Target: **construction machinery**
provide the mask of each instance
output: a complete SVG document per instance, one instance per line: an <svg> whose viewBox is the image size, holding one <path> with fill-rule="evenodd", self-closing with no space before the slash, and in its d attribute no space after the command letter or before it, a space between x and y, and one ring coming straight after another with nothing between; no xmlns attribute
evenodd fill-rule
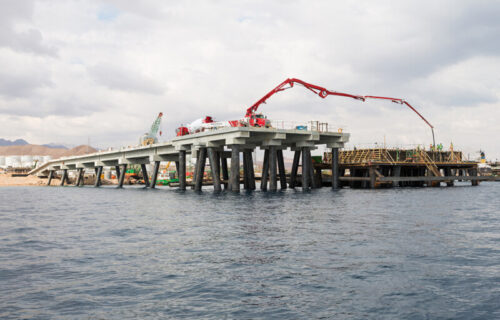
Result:
<svg viewBox="0 0 500 320"><path fill-rule="evenodd" d="M433 143L433 147L437 146L436 145L435 143L434 126L426 119L411 105L406 101L402 99L398 98L385 97L377 96L364 96L365 99L374 99L391 100L391 102L400 104L405 105L415 112L431 129L432 133Z"/></svg>
<svg viewBox="0 0 500 320"><path fill-rule="evenodd" d="M293 78L289 78L284 81L273 89L247 109L243 122L244 124L255 127L266 127L270 126L270 122L267 118L261 114L257 114L256 112L259 106L267 101L270 97L279 92L289 89L291 89L294 85L296 83L301 85L308 89L322 98L326 98L328 95L332 95L348 97L359 100L365 100L364 97L350 94L327 90L327 89L316 85L305 82L299 79Z"/></svg>
<svg viewBox="0 0 500 320"><path fill-rule="evenodd" d="M220 126L227 126L236 127L241 126L264 127L268 128L271 127L271 123L269 119L261 113L257 113L259 106L267 101L272 96L277 93L294 87L294 84L298 84L306 88L323 99L330 95L346 97L358 100L365 101L368 99L374 99L389 100L395 103L405 105L415 112L432 130L433 146L435 146L434 126L426 119L411 105L406 101L404 99L369 95L363 96L329 90L323 87L309 83L296 78L288 78L261 98L250 107L246 111L244 118L241 120L226 121L216 123ZM214 122L211 117L205 117L210 119L210 122L204 122L200 119L196 120L192 125L199 122L199 126L196 126L196 130L194 131L189 127L181 127L177 129L177 135L180 136L201 131L204 129L203 123L212 123Z"/></svg>
<svg viewBox="0 0 500 320"><path fill-rule="evenodd" d="M178 136L182 136L199 132L201 132L207 127L206 124L209 124L214 122L213 118L210 116L205 116L205 118L200 118L185 126L182 126L176 129L176 135Z"/></svg>
<svg viewBox="0 0 500 320"><path fill-rule="evenodd" d="M158 135L161 135L160 127L163 114L161 111L151 126L150 131L144 134L140 139L140 145L142 146L146 146L154 144L158 142Z"/></svg>

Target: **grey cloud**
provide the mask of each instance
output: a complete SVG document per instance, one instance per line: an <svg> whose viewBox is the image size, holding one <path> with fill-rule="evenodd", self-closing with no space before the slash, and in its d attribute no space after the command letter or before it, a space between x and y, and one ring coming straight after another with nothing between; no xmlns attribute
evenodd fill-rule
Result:
<svg viewBox="0 0 500 320"><path fill-rule="evenodd" d="M6 115L21 116L43 117L55 115L65 117L73 117L89 115L95 112L103 110L106 107L93 101L85 100L75 96L68 95L63 97L54 99L44 99L36 100L32 99L20 102L16 101L8 101L0 99L0 114Z"/></svg>
<svg viewBox="0 0 500 320"><path fill-rule="evenodd" d="M12 32L8 39L4 39L4 44L17 51L24 52L32 53L41 55L45 55L53 57L57 57L57 48L47 45L43 43L43 37L40 31L35 29L31 29L24 32L18 32L16 33Z"/></svg>
<svg viewBox="0 0 500 320"><path fill-rule="evenodd" d="M52 84L49 73L40 71L34 71L31 73L25 74L15 73L8 73L0 71L0 95L9 98L28 98L34 96L37 90L41 88L52 86Z"/></svg>
<svg viewBox="0 0 500 320"><path fill-rule="evenodd" d="M113 66L109 64L100 64L88 68L89 75L93 78L95 82L108 88L128 92L140 92L156 95L160 95L166 90L165 86L160 84L153 79L142 74L125 69L121 67Z"/></svg>
<svg viewBox="0 0 500 320"><path fill-rule="evenodd" d="M368 54L363 54L354 66L358 70L379 75L383 73L388 80L399 81L405 79L426 76L445 66L449 65L476 55L500 55L500 44L498 40L500 36L500 6L495 6L489 1L476 1L465 4L458 4L454 2L441 3L441 7L450 7L446 10L439 10L433 6L427 8L423 6L414 12L412 7L401 7L405 17L413 17L413 19L407 19L407 25L401 25L400 41L397 42L399 46L389 43L378 42L379 36L375 36L373 42L365 49Z"/></svg>
<svg viewBox="0 0 500 320"><path fill-rule="evenodd" d="M22 31L15 31L15 24L19 22L30 22L33 11L33 1L9 1L2 4L0 12L0 47L7 47L19 52L23 52L54 57L58 56L56 48L50 46L44 43L42 34L38 29L32 28Z"/></svg>

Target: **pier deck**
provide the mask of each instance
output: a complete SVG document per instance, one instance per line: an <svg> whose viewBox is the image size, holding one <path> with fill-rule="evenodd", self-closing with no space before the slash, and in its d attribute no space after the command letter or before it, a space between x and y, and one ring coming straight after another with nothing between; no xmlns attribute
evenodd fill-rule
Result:
<svg viewBox="0 0 500 320"><path fill-rule="evenodd" d="M402 150L378 148L340 151L349 138L349 133L288 129L244 127L221 128L175 138L168 142L142 147L133 147L53 160L31 171L30 174L48 176L48 185L56 174L61 178L60 186L68 183L68 171L77 171L75 185L80 187L83 183L84 172L95 172L96 177L94 185L98 188L101 184L101 176L104 167L115 168L118 179L118 187L123 187L125 174L128 165L140 165L146 186L155 188L161 162L173 161L176 165L179 182L171 185L183 190L189 187L200 191L203 186L210 185L217 191L224 189L238 192L242 184L244 189L251 190L256 189L256 180L260 180L260 187L263 191L300 187L304 189L330 186L334 189L345 187L357 188L408 187L439 186L443 181L448 186L453 186L455 181L471 181L473 186L478 185L479 181L496 180L495 177L478 176L477 162L463 161L461 151L428 151L417 149ZM252 154L257 147L265 152L261 176L256 177ZM324 153L321 163L314 162L310 151L322 145L332 151ZM290 150L295 153L290 173L285 171L283 150ZM191 182L186 180L187 155L197 160ZM154 164L150 182L146 164ZM210 169L210 179L204 179L207 162Z"/></svg>
<svg viewBox="0 0 500 320"><path fill-rule="evenodd" d="M125 174L128 165L141 165L142 173L147 186L155 188L160 162L165 161L175 161L179 178L179 188L184 191L187 185L186 178L186 154L197 160L192 184L195 190L201 190L207 158L211 169L211 177L213 188L217 191L223 188L234 191L240 191L240 181L243 181L244 188L252 190L256 188L252 153L257 147L264 151L263 175L261 186L261 190L277 190L279 180L281 189L287 188L283 151L288 150L294 151L294 165L292 169L290 187L295 187L300 158L304 169L301 175L301 184L304 189L320 187L313 178L313 164L310 151L320 145L327 146L335 155L349 139L349 133L327 131L249 127L226 127L174 138L168 142L142 147L127 148L53 160L29 172L33 174L48 176L48 185L57 171L61 175L61 186L67 184L69 170L77 170L76 186L82 185L84 171L94 170L96 174L95 187L101 186L101 174L105 166L115 168L118 176L118 188L123 186ZM145 164L155 164L150 183ZM240 177L240 155L243 155L243 177ZM338 158L332 159L332 166L338 166ZM338 175L334 173L334 180L337 181ZM333 184L338 188L338 183Z"/></svg>

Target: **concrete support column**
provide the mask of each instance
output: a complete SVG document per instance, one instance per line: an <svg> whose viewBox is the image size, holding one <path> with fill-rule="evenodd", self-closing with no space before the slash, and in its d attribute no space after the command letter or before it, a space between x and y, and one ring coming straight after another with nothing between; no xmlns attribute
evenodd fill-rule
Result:
<svg viewBox="0 0 500 320"><path fill-rule="evenodd" d="M221 159L220 151L218 151L214 150L215 160L217 163L217 170L216 174L218 175L220 181L221 173ZM221 182L222 184L222 181Z"/></svg>
<svg viewBox="0 0 500 320"><path fill-rule="evenodd" d="M207 150L206 148L200 148L198 155L198 157L196 167L195 186L195 190L197 191L201 191L204 175L205 166L206 162Z"/></svg>
<svg viewBox="0 0 500 320"><path fill-rule="evenodd" d="M294 152L294 157L292 165L292 168L290 176L290 182L289 184L290 188L295 188L296 184L296 180L298 169L300 158L301 152L302 151L298 150Z"/></svg>
<svg viewBox="0 0 500 320"><path fill-rule="evenodd" d="M370 166L368 172L369 172L370 182L369 186L372 190L373 189L375 188L376 180L375 168L372 166Z"/></svg>
<svg viewBox="0 0 500 320"><path fill-rule="evenodd" d="M355 177L357 174L356 169L355 169L351 167L349 168L350 176L351 177ZM351 189L355 187L355 184L353 180L350 180L349 182L349 186Z"/></svg>
<svg viewBox="0 0 500 320"><path fill-rule="evenodd" d="M160 165L160 161L155 161L152 175L150 187L153 188L157 187L156 186L157 178Z"/></svg>
<svg viewBox="0 0 500 320"><path fill-rule="evenodd" d="M221 161L222 177L225 182L224 183L224 189L229 189L229 175L228 171L227 158L226 158L222 156L220 158Z"/></svg>
<svg viewBox="0 0 500 320"><path fill-rule="evenodd" d="M339 166L338 168L339 160L339 149L337 148L332 148L331 164L332 172L332 189L336 190L339 189L340 184L339 175Z"/></svg>
<svg viewBox="0 0 500 320"><path fill-rule="evenodd" d="M49 172L47 186L50 186L51 182L53 178L54 172L54 170L50 170Z"/></svg>
<svg viewBox="0 0 500 320"><path fill-rule="evenodd" d="M276 191L277 189L277 153L276 146L270 146L269 149L269 167L270 181L269 190L272 191Z"/></svg>
<svg viewBox="0 0 500 320"><path fill-rule="evenodd" d="M186 190L186 151L184 150L180 150L179 153L179 169L178 173L179 179L179 189L182 190Z"/></svg>
<svg viewBox="0 0 500 320"><path fill-rule="evenodd" d="M243 150L243 176L244 188L245 190L249 190L249 172L248 155L247 150Z"/></svg>
<svg viewBox="0 0 500 320"><path fill-rule="evenodd" d="M253 165L252 150L248 149L244 150L243 154L244 166L244 173L245 189L251 190L255 190L255 175Z"/></svg>
<svg viewBox="0 0 500 320"><path fill-rule="evenodd" d="M469 176L473 177L477 177L478 175L478 169L476 168L471 168L473 169L469 169ZM479 185L479 181L477 180L471 180L472 187L473 186L477 186Z"/></svg>
<svg viewBox="0 0 500 320"><path fill-rule="evenodd" d="M64 186L65 183L67 178L67 169L63 169L63 173L61 179L60 186Z"/></svg>
<svg viewBox="0 0 500 320"><path fill-rule="evenodd" d="M400 177L401 175L401 166L394 166L393 169L392 176L395 177ZM395 187L399 186L400 183L397 181L393 181L392 185Z"/></svg>
<svg viewBox="0 0 500 320"><path fill-rule="evenodd" d="M101 176L103 169L103 167L102 166L98 166L97 168L96 166L96 178L95 182L94 187L100 187L101 185Z"/></svg>
<svg viewBox="0 0 500 320"><path fill-rule="evenodd" d="M323 184L322 176L322 172L321 168L316 168L315 171L315 179L318 188L322 188Z"/></svg>
<svg viewBox="0 0 500 320"><path fill-rule="evenodd" d="M284 150L280 149L278 150L277 151L277 155L278 167L280 179L280 186L282 190L287 189L287 185L285 167L284 162L283 151Z"/></svg>
<svg viewBox="0 0 500 320"><path fill-rule="evenodd" d="M82 180L83 172L83 168L79 168L77 171L77 178L75 184L76 187L80 186Z"/></svg>
<svg viewBox="0 0 500 320"><path fill-rule="evenodd" d="M120 166L118 165L116 165L115 168L117 180L119 179L120 175Z"/></svg>
<svg viewBox="0 0 500 320"><path fill-rule="evenodd" d="M148 188L150 186L149 177L147 171L146 164L141 164L141 170L144 182L145 183L145 187Z"/></svg>
<svg viewBox="0 0 500 320"><path fill-rule="evenodd" d="M267 185L269 173L269 149L266 149L264 153L263 165L261 177L261 189L262 191L266 191L267 189Z"/></svg>
<svg viewBox="0 0 500 320"><path fill-rule="evenodd" d="M448 176L453 176L452 171L452 169L450 168L446 168L445 171L445 175ZM454 186L454 181L453 179L448 181L446 183L447 186Z"/></svg>
<svg viewBox="0 0 500 320"><path fill-rule="evenodd" d="M303 147L302 150L302 189L305 190L309 189L310 180L309 176L310 172L309 168L310 164L308 157L308 153L309 149L308 147Z"/></svg>
<svg viewBox="0 0 500 320"><path fill-rule="evenodd" d="M255 190L256 188L255 175L254 168L253 155L252 157L253 151L254 150L248 150L248 158L249 174L249 178L250 178L249 182L249 186L250 190Z"/></svg>
<svg viewBox="0 0 500 320"><path fill-rule="evenodd" d="M310 148L308 148L308 152L307 150L308 155L307 157L309 165L308 164L309 174L309 179L311 186L312 189L318 188L318 184L314 173L314 167Z"/></svg>
<svg viewBox="0 0 500 320"><path fill-rule="evenodd" d="M216 152L213 148L209 147L207 151L208 151L209 163L210 163L212 178L214 188L215 189L213 190L218 192L222 190L221 188L219 164L217 160Z"/></svg>
<svg viewBox="0 0 500 320"><path fill-rule="evenodd" d="M126 173L127 168L127 164L123 164L123 167L120 173L119 179L118 182L118 188L122 188L123 186Z"/></svg>
<svg viewBox="0 0 500 320"><path fill-rule="evenodd" d="M239 192L240 190L240 164L239 145L232 145L231 148L231 172L230 179L231 191L235 192Z"/></svg>
<svg viewBox="0 0 500 320"><path fill-rule="evenodd" d="M176 171L177 177L178 179L179 172L179 168L180 166L179 161L175 161ZM175 179L175 174L174 177Z"/></svg>

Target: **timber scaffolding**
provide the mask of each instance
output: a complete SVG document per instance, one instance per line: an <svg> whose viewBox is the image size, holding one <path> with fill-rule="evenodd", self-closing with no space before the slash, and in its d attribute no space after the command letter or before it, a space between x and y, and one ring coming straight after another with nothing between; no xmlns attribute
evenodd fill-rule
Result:
<svg viewBox="0 0 500 320"><path fill-rule="evenodd" d="M174 185L183 191L189 186L198 191L205 185L213 185L215 192L224 189L239 192L241 183L246 190L256 190L256 177L252 154L258 148L264 151L264 158L260 189L274 191L278 189L278 180L280 189L287 189L287 179L291 188L300 185L304 190L321 186L315 178L311 151L321 145L330 149L336 156L349 138L349 134L333 126L311 121L310 125L298 127L294 125L290 129L280 128L248 127L214 127L203 132L177 137L168 142L139 147L128 148L52 160L29 173L47 177L49 186L56 173L61 177L60 187L68 183L68 171L73 170L77 172L74 186L82 186L85 171L96 172L95 187L101 186L101 176L104 167L114 168L117 172L119 188L123 187L127 165L140 165L146 187L155 188L161 161L175 161L178 173L179 183ZM294 164L288 180L285 168L283 153L286 149L294 152ZM196 164L192 181L186 179L187 154L196 159ZM332 186L338 189L338 157L333 156L330 167L334 173ZM204 180L207 158L210 167L211 177L210 181ZM146 165L153 164L153 168L150 182ZM298 170L300 161L303 170L299 177ZM239 176L242 170L243 177ZM241 154L243 161L240 163Z"/></svg>
<svg viewBox="0 0 500 320"><path fill-rule="evenodd" d="M339 157L339 173L340 187L347 186L354 188L406 187L440 186L442 182L449 186L453 186L455 181L471 181L473 186L477 186L480 181L495 180L494 177L479 176L477 162L466 161L462 159L462 152L453 150L447 151L428 151L418 148L409 149L368 148L341 151ZM332 152L325 152L323 156L323 163L315 163L316 176L322 179L322 170L330 168L327 164L332 158Z"/></svg>

